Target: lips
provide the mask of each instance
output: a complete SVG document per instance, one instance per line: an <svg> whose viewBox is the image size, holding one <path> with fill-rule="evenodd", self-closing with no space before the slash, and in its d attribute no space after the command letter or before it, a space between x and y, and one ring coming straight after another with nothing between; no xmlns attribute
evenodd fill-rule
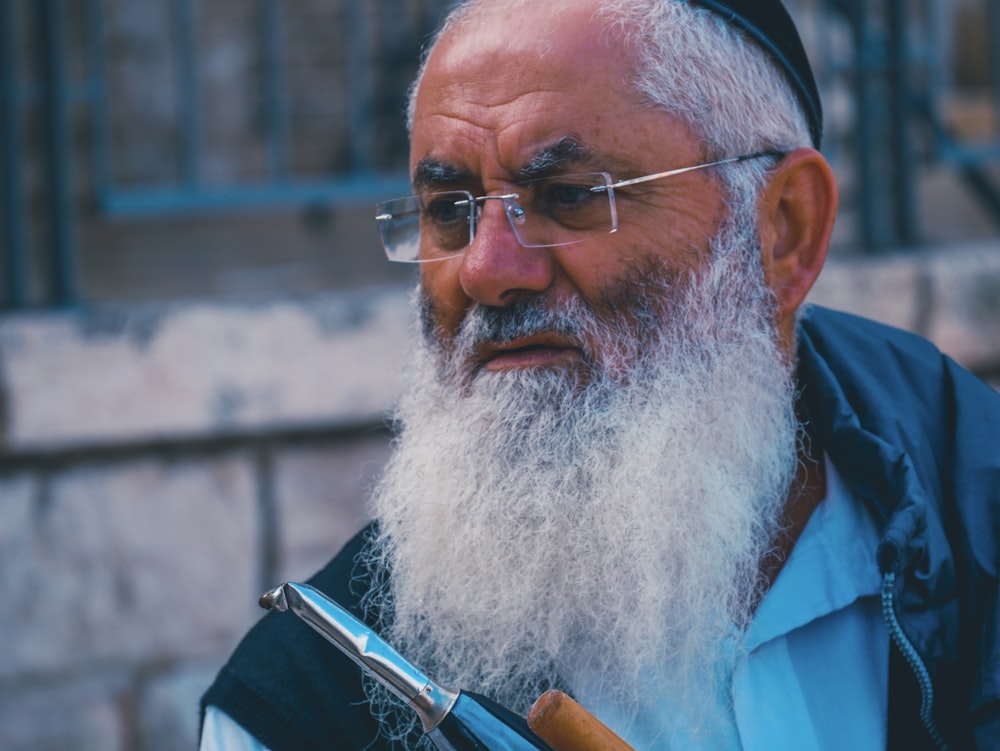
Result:
<svg viewBox="0 0 1000 751"><path fill-rule="evenodd" d="M580 361L582 357L581 347L575 342L557 334L538 334L530 336L516 338L507 343L484 342L477 346L476 353L482 368L491 371L536 367L554 367Z"/></svg>

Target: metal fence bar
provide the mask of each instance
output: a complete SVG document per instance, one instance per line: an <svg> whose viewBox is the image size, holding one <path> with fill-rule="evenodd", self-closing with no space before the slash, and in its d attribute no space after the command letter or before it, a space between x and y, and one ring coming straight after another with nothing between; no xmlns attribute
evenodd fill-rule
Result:
<svg viewBox="0 0 1000 751"><path fill-rule="evenodd" d="M107 74L106 45L104 41L104 30L101 9L101 0L87 0L86 7L87 39L87 55L91 78L90 120L92 129L92 139L91 146L93 154L92 167L94 178L94 189L99 201L107 194L111 186L113 170L113 150L111 146L111 140L107 91Z"/></svg>
<svg viewBox="0 0 1000 751"><path fill-rule="evenodd" d="M888 0L886 9L888 82L890 118L890 139L889 148L893 165L891 185L894 204L893 216L895 241L909 246L917 241L916 205L914 166L915 153L911 136L912 113L911 74L913 62L912 50L909 40L906 6L906 0Z"/></svg>
<svg viewBox="0 0 1000 751"><path fill-rule="evenodd" d="M68 305L77 302L77 286L75 234L75 216L72 197L72 137L68 108L69 95L66 78L66 37L60 0L38 0L41 65L45 81L44 96L46 119L45 137L48 198L49 255L50 267L48 274L53 302L57 305Z"/></svg>
<svg viewBox="0 0 1000 751"><path fill-rule="evenodd" d="M943 149L945 138L941 128L936 125L942 121L940 106L936 99L937 92L946 92L952 85L951 76L948 70L944 52L948 43L947 32L949 25L945 9L942 3L935 0L929 0L929 69L928 82L929 88L918 103L918 115L931 123L929 135L929 141L932 158L940 158Z"/></svg>
<svg viewBox="0 0 1000 751"><path fill-rule="evenodd" d="M987 0L986 5L986 14L989 31L987 36L990 41L988 53L990 57L991 91L991 99L995 128L1000 134L1000 48L1000 5L994 0Z"/></svg>
<svg viewBox="0 0 1000 751"><path fill-rule="evenodd" d="M0 173L0 248L4 271L4 286L0 304L17 307L25 304L27 296L26 264L24 238L24 207L21 189L21 148L22 140L21 113L14 29L16 19L12 0L0 0L0 151L3 155L4 167Z"/></svg>
<svg viewBox="0 0 1000 751"><path fill-rule="evenodd" d="M985 12L989 31L988 39L992 42L988 45L988 53L990 57L991 91L991 101L994 130L1000 133L1000 49L1000 7L995 0L987 0ZM967 165L962 176L970 183L982 202L991 210L994 216L1000 218L1000 187L995 180L988 179L986 172L981 169L970 169ZM993 159L1000 158L1000 143L993 150Z"/></svg>
<svg viewBox="0 0 1000 751"><path fill-rule="evenodd" d="M282 182L288 177L289 159L289 128L287 100L284 94L284 78L282 74L282 61L284 57L282 14L282 4L277 0L260 0L260 15L263 70L265 131L267 140L268 172L272 182Z"/></svg>
<svg viewBox="0 0 1000 751"><path fill-rule="evenodd" d="M176 87L180 126L179 140L182 181L188 185L198 185L200 175L201 151L200 114L196 68L195 14L193 4L196 0L176 0L173 4L173 28L175 47L175 73L177 77Z"/></svg>
<svg viewBox="0 0 1000 751"><path fill-rule="evenodd" d="M881 66L881 58L875 40L875 35L862 4L855 3L854 12L856 58L854 86L857 112L857 188L860 198L860 230L864 245L871 248L878 244L880 234L877 222L880 213L876 205L876 198L880 192L877 187L878 170L875 162L879 155L877 145L877 100L874 78Z"/></svg>
<svg viewBox="0 0 1000 751"><path fill-rule="evenodd" d="M374 168L374 139L371 125L372 73L366 3L355 1L346 3L347 21L345 39L347 50L347 85L349 94L351 147L351 169L357 173L371 173Z"/></svg>

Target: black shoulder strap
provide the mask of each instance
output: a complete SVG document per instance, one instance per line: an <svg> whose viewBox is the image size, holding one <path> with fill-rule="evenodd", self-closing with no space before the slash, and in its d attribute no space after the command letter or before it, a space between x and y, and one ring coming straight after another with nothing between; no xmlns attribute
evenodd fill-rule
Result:
<svg viewBox="0 0 1000 751"><path fill-rule="evenodd" d="M378 740L377 726L370 714L362 687L360 670L336 649L293 614L272 612L267 615L248 633L202 699L202 716L207 705L217 706L272 751L327 751L334 749L345 751L380 751L385 748ZM366 529L352 540L310 583L361 617L359 600L368 586L354 564L370 532Z"/></svg>

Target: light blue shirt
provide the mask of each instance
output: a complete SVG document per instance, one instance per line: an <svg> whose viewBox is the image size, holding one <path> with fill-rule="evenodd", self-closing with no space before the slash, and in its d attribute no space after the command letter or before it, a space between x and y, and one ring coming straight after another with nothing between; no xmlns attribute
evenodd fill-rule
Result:
<svg viewBox="0 0 1000 751"><path fill-rule="evenodd" d="M879 595L881 583L875 556L879 533L863 504L851 497L828 460L827 495L812 515L777 579L759 606L745 639L746 655L731 675L732 703L717 710L729 719L716 733L668 731L671 700L665 696L647 703L639 717L625 724L610 706L592 705L590 709L639 751L674 748L686 751L827 751L883 749L886 742L889 646L888 629L881 616ZM208 707L200 751L267 751L221 711Z"/></svg>

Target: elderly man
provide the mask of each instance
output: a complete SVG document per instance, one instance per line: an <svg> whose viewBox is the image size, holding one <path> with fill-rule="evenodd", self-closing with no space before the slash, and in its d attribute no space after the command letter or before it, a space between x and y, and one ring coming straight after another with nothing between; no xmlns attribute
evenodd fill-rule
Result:
<svg viewBox="0 0 1000 751"><path fill-rule="evenodd" d="M372 502L375 521L312 581L379 629L404 654L444 684L484 693L522 714L545 688L562 687L637 749L757 749L1000 748L1000 672L996 535L1000 513L999 400L993 392L920 339L848 316L802 306L823 264L837 205L834 177L818 150L822 122L818 93L794 27L778 0L471 0L453 11L426 58L410 109L412 196L380 204L377 219L390 259L419 262L419 329L398 413L399 444ZM287 614L269 615L251 632L206 696L202 749L381 749L419 745L413 718L307 627Z"/></svg>

